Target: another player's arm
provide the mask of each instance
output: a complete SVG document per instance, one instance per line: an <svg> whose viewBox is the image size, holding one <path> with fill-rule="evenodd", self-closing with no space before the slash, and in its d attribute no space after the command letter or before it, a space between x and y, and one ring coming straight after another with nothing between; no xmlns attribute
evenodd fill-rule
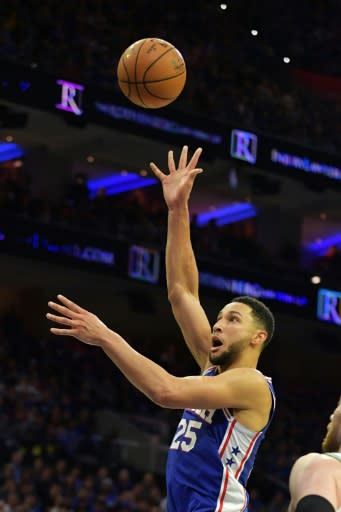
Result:
<svg viewBox="0 0 341 512"><path fill-rule="evenodd" d="M198 290L199 286L198 270L191 243L190 232L190 226L188 205L187 203L168 210L168 229L166 251L166 269L168 296L176 320L180 327L188 347L201 369L205 368L208 358L208 354L211 344L211 327L204 311L200 303Z"/></svg>
<svg viewBox="0 0 341 512"><path fill-rule="evenodd" d="M335 510L337 505L336 482L333 476L334 472L334 461L331 459L329 460L317 453L310 453L299 458L295 463L291 471L289 482L289 487L291 499L288 512L294 512L301 507L300 500L303 507L302 499L310 497L310 504L311 510L325 510L326 512L334 510L324 502L320 503L319 497L325 498ZM314 508L314 500L317 497L316 507Z"/></svg>

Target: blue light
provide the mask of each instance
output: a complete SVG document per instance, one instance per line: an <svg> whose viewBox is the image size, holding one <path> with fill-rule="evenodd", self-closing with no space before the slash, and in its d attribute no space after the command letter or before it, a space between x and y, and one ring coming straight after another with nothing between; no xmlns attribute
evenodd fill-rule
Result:
<svg viewBox="0 0 341 512"><path fill-rule="evenodd" d="M207 225L211 220L215 220L217 225L220 226L236 222L250 218L255 217L257 212L254 206L247 203L237 203L235 204L231 204L211 211L205 212L198 214L197 219L197 225L200 227Z"/></svg>
<svg viewBox="0 0 341 512"><path fill-rule="evenodd" d="M131 190L142 188L156 184L158 181L154 178L141 177L139 174L133 173L127 173L122 175L120 174L114 174L109 176L97 178L93 178L88 181L88 186L90 193L90 198L94 198L96 195L99 189L104 188L108 196L118 194L126 191Z"/></svg>
<svg viewBox="0 0 341 512"><path fill-rule="evenodd" d="M132 182L124 183L118 185L114 187L112 187L106 190L107 195L114 195L119 194L123 192L142 188L147 187L153 185L157 182L154 178L150 178L148 179L140 180L136 180Z"/></svg>
<svg viewBox="0 0 341 512"><path fill-rule="evenodd" d="M0 142L0 162L5 162L11 160L17 159L22 157L25 153L22 147L14 143Z"/></svg>
<svg viewBox="0 0 341 512"><path fill-rule="evenodd" d="M286 167L290 167L301 170L305 172L317 174L321 174L329 178L337 180L341 180L341 168L336 166L321 162L312 161L306 156L296 155L278 151L275 147L271 151L271 161L276 164Z"/></svg>
<svg viewBox="0 0 341 512"><path fill-rule="evenodd" d="M263 286L262 284L228 277L207 272L199 272L199 278L200 284L208 287L230 292L239 295L249 295L258 298L262 298L302 307L306 306L308 303L308 298L305 296L300 296L294 295L285 291L272 289Z"/></svg>
<svg viewBox="0 0 341 512"><path fill-rule="evenodd" d="M97 178L93 178L88 180L88 188L91 190L97 190L103 187L105 188L114 185L132 181L132 180L136 180L139 176L135 173L127 173L125 174L113 174L108 176Z"/></svg>
<svg viewBox="0 0 341 512"><path fill-rule="evenodd" d="M313 253L317 255L323 255L328 248L332 246L341 244L341 233L338 233L323 239L319 239L319 240L306 245L305 247L308 251Z"/></svg>

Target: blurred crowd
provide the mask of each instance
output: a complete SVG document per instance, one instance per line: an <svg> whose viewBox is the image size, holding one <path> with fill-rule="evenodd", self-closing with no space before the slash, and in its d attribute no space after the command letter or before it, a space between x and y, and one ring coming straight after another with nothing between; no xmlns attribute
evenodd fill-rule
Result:
<svg viewBox="0 0 341 512"><path fill-rule="evenodd" d="M0 400L1 404L0 433L0 508L1 512L60 512L64 511L95 512L105 511L120 512L132 511L147 512L160 512L164 485L152 474L138 472L120 465L120 449L115 445L116 429L104 436L100 434L98 412L106 408L119 411L121 415L145 411L147 401L135 393L99 350L91 353L78 345L60 343L54 344L52 339L38 340L27 333L14 312L10 311L4 315L0 324L0 358L3 371L0 378Z"/></svg>
<svg viewBox="0 0 341 512"><path fill-rule="evenodd" d="M101 351L69 339L54 340L48 334L39 339L31 335L15 309L2 313L0 324L0 361L2 370L0 377L0 450L1 454L0 477L0 512L164 512L166 502L164 476L127 466L116 443L117 431L103 436L98 419L101 410L117 411L121 417L134 423L137 414L139 430L149 432L147 420L153 417L155 426L164 424L166 428L158 427L158 443L168 445L179 421L180 412L157 408L127 382ZM287 482L290 470L295 459L304 452L319 449L329 414L333 409L336 397L327 388L292 390L273 375L278 399L277 412L266 438L260 449L255 468L248 485L250 496L250 512L283 512L287 510L288 500ZM156 341L142 336L140 350L174 374L193 374L193 364L190 357L181 355L184 349L166 342L155 354ZM146 418L145 424L140 420Z"/></svg>
<svg viewBox="0 0 341 512"><path fill-rule="evenodd" d="M81 232L90 237L94 235L137 243L147 244L156 248L164 249L166 241L167 211L160 187L143 188L112 196L107 195L105 189L100 189L95 197L90 199L86 175L79 173L74 175L70 182L64 184L62 198L56 200L49 195L44 197L31 181L24 167L3 170L0 176L0 211L4 214L25 220ZM235 223L219 226L214 220L203 226L198 224L197 215L191 217L191 235L193 247L196 255L201 261L206 260L224 264L233 262L245 267L251 262L257 269L276 273L288 270L292 276L300 275L304 272L317 272L325 277L340 278L340 251L337 246L327 249L325 255L304 260L299 242L284 242L275 249L271 249L260 243L257 237L257 218L251 218Z"/></svg>
<svg viewBox="0 0 341 512"><path fill-rule="evenodd" d="M50 72L60 74L65 78L105 87L118 92L115 72L120 55L132 42L145 37L158 37L171 41L183 54L187 63L188 80L184 91L174 105L179 110L194 112L204 117L237 123L241 127L269 132L295 141L338 152L340 145L340 98L317 95L296 80L290 70L294 67L319 73L340 74L340 48L337 0L314 3L305 0L295 4L281 0L275 4L267 0L259 4L244 0L222 10L217 1L209 4L204 0L189 0L184 10L182 3L177 1L112 2L107 0L56 1L14 0L5 6L0 16L0 59L7 59ZM283 58L287 54L293 59L289 67L283 63ZM251 29L258 29L259 37L252 37Z"/></svg>

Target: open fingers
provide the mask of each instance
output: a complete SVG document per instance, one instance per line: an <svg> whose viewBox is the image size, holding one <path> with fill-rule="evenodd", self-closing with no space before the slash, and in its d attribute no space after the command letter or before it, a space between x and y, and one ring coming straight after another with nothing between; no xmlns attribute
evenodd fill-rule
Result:
<svg viewBox="0 0 341 512"><path fill-rule="evenodd" d="M170 173L172 173L176 171L176 168L174 160L174 153L173 151L169 151L168 154L168 166Z"/></svg>
<svg viewBox="0 0 341 512"><path fill-rule="evenodd" d="M72 329L66 329L54 328L50 328L50 332L56 335L65 336L74 336L74 333Z"/></svg>
<svg viewBox="0 0 341 512"><path fill-rule="evenodd" d="M192 169L189 173L190 175L195 177L197 175L202 173L203 171L203 169L199 168L194 168L196 169Z"/></svg>
<svg viewBox="0 0 341 512"><path fill-rule="evenodd" d="M150 168L154 175L161 181L165 175L152 161L150 164Z"/></svg>
<svg viewBox="0 0 341 512"><path fill-rule="evenodd" d="M49 301L48 304L49 307L55 311L56 311L66 317L70 318L74 318L78 313L77 313L66 307L57 303L55 303L51 301Z"/></svg>
<svg viewBox="0 0 341 512"><path fill-rule="evenodd" d="M182 149L179 161L179 164L178 169L182 169L186 168L187 164L188 150L188 146L184 145Z"/></svg>
<svg viewBox="0 0 341 512"><path fill-rule="evenodd" d="M75 303L68 299L64 296L60 294L58 294L57 297L59 301L63 304L70 310L73 312L78 313L82 313L86 312L86 310L82 308Z"/></svg>
<svg viewBox="0 0 341 512"><path fill-rule="evenodd" d="M195 168L198 162L200 156L202 152L202 148L198 147L200 148L197 148L192 157L189 163L188 164L188 168L190 169Z"/></svg>
<svg viewBox="0 0 341 512"><path fill-rule="evenodd" d="M67 317L59 316L49 313L47 313L46 316L48 319L59 324L71 326L73 325L73 321L72 319Z"/></svg>

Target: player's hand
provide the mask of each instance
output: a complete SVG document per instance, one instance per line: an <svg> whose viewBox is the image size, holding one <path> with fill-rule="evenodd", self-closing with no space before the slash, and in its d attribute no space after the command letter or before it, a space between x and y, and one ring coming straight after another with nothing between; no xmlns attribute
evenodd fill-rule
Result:
<svg viewBox="0 0 341 512"><path fill-rule="evenodd" d="M51 327L50 330L55 335L71 336L87 344L100 346L104 337L108 330L106 326L97 316L82 308L62 295L58 295L57 297L61 304L50 301L47 305L59 315L48 313L45 316L52 321L65 327L62 328Z"/></svg>
<svg viewBox="0 0 341 512"><path fill-rule="evenodd" d="M169 174L166 174L159 169L154 163L150 163L150 167L155 176L160 180L162 184L164 197L167 204L168 208L172 208L182 204L188 201L193 185L196 176L204 171L202 169L196 167L203 148L197 148L189 162L188 161L188 146L183 146L180 157L178 167L175 166L173 150L168 152L168 166Z"/></svg>

